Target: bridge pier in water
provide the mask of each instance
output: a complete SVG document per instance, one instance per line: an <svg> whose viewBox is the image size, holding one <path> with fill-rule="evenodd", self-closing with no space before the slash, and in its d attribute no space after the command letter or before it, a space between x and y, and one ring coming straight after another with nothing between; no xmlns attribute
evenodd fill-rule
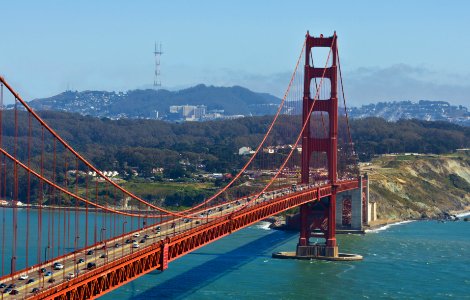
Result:
<svg viewBox="0 0 470 300"><path fill-rule="evenodd" d="M368 180L367 175L364 182L363 176L359 176L359 186L357 189L340 193L327 197L321 198L317 201L308 203L301 206L300 219L300 235L299 240L295 254L295 257L301 259L311 259L309 258L336 260L359 260L363 257L359 255L339 253L336 237L337 232L344 232L363 233L364 226L368 221ZM317 239L320 238L325 238L325 243L309 242L312 237ZM329 205L334 202L336 205Z"/></svg>

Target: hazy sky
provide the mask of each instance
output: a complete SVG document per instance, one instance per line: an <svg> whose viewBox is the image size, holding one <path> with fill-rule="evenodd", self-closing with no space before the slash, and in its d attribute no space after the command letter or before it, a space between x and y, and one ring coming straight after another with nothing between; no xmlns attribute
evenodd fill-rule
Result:
<svg viewBox="0 0 470 300"><path fill-rule="evenodd" d="M22 1L0 0L0 73L27 99L50 96L63 91L69 87L74 90L124 90L149 87L153 82L154 63L153 50L155 40L163 43L162 68L162 81L164 88L176 89L200 83L228 86L241 85L254 90L282 96L307 30L316 35L330 35L337 30L346 92L350 105L390 100L446 100L455 104L470 105L470 1L395 0L391 1L361 0L347 1L269 1L265 0L211 1L200 0L188 1Z"/></svg>

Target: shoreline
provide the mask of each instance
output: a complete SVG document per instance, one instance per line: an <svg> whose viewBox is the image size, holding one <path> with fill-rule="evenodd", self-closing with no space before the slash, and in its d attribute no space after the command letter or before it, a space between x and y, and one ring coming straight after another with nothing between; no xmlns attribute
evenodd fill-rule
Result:
<svg viewBox="0 0 470 300"><path fill-rule="evenodd" d="M440 219L430 218L426 218L424 219L395 219L391 220L387 219L383 220L377 220L375 224L371 225L370 224L370 228L364 230L366 234L367 233L371 233L385 230L393 226L395 226L409 223L417 221L427 221L438 220ZM464 210L450 211L449 213L450 215L454 215L459 218L470 216L470 206L466 206Z"/></svg>
<svg viewBox="0 0 470 300"><path fill-rule="evenodd" d="M460 210L450 211L449 213L454 215L460 218L470 215L470 206L466 206L464 209Z"/></svg>

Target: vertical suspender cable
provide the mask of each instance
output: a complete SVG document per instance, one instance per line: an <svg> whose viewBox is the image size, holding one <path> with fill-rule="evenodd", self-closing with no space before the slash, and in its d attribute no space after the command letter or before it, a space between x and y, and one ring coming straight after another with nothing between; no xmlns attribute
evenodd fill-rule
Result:
<svg viewBox="0 0 470 300"><path fill-rule="evenodd" d="M29 265L28 263L29 255L29 235L30 219L30 215L31 193L31 174L28 170L27 173L27 212L26 233L26 237L25 241L26 245L25 253L26 267L30 266ZM32 117L30 113L28 113L28 143L27 147L28 157L28 168L32 167L31 166L31 146L32 124Z"/></svg>
<svg viewBox="0 0 470 300"><path fill-rule="evenodd" d="M1 275L4 276L5 253L5 236L6 214L5 210L6 208L2 205L2 247L1 270ZM6 185L7 184L3 185L4 180L6 183L6 164L5 157L3 154L2 159L2 165L5 166L5 174L2 173L4 168L0 168L0 172L1 178L0 184L1 188L0 196L4 199L6 199ZM3 131L2 127L3 119L3 83L0 83L0 148L2 147L3 137Z"/></svg>
<svg viewBox="0 0 470 300"><path fill-rule="evenodd" d="M79 218L78 209L79 209L78 205L78 201L75 197L74 202L75 200L75 228L73 237L74 239L74 248L78 246L79 229ZM79 173L79 162L78 157L76 157L75 178L75 192L78 196L78 191ZM74 253L77 250L75 249L74 249Z"/></svg>
<svg viewBox="0 0 470 300"><path fill-rule="evenodd" d="M54 207L57 203L56 204L55 194L56 196L55 190L57 189L53 188L52 187L50 198L51 212L50 217L52 226L51 231L51 257L55 257L54 253L55 251L54 243L55 237L54 231L55 227L55 218ZM53 136L53 156L52 177L52 181L56 183L56 140ZM58 210L60 211L60 207Z"/></svg>
<svg viewBox="0 0 470 300"><path fill-rule="evenodd" d="M86 203L85 206L85 225L86 223L85 230L85 237L84 246L85 248L88 247L88 229L89 225L88 218L88 203ZM89 196L89 191L88 186L89 182L89 174L90 170L91 169L87 168L87 173L85 176L85 195L86 199L90 199Z"/></svg>
<svg viewBox="0 0 470 300"><path fill-rule="evenodd" d="M17 209L18 205L18 166L16 162L14 162L14 176L13 180L14 188L14 199L16 202L13 207L13 249L11 267L11 273L14 273L16 269L16 260L17 248L18 222L17 217L18 219L18 213ZM14 149L14 158L17 159L18 137L18 120L17 99L15 96L14 120L15 124Z"/></svg>

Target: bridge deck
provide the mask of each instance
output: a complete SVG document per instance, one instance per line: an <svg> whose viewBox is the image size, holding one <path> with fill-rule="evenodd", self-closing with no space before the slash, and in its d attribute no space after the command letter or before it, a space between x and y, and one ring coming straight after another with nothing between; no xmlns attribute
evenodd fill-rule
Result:
<svg viewBox="0 0 470 300"><path fill-rule="evenodd" d="M165 269L170 262L192 251L271 216L300 205L309 202L331 195L333 187L329 184L320 186L300 186L296 192L286 188L270 191L255 201L246 202L247 198L240 199L193 213L197 215L203 213L207 216L207 211L212 210L211 218L207 217L203 221L178 219L167 221L159 225L161 230L156 230L156 224L135 232L109 240L103 244L99 244L55 260L63 263L64 268L51 276L45 276L38 271L43 267L50 271L52 267L51 262L24 270L13 276L3 278L2 282L7 284L16 283L21 296L36 299L52 298L57 299L91 299L115 289L134 279L152 271ZM342 181L336 186L337 192L358 188L358 180ZM18 279L19 274L26 274L31 278L36 278L35 282L28 284L24 281ZM133 244L124 241L136 239L140 247L134 249ZM97 267L89 270L86 265L90 262L95 263ZM149 236L143 244L139 242L145 234ZM34 287L41 289L35 294L31 292ZM15 298L6 293L3 299ZM86 262L77 264L79 258L86 260ZM54 278L56 282L48 283L49 278ZM85 255L90 250L94 250L93 254ZM116 243L120 243L120 247L115 247ZM101 258L102 254L106 254L106 258ZM137 232L140 237L133 237ZM236 210L245 205L244 209ZM107 246L101 249L103 245Z"/></svg>

